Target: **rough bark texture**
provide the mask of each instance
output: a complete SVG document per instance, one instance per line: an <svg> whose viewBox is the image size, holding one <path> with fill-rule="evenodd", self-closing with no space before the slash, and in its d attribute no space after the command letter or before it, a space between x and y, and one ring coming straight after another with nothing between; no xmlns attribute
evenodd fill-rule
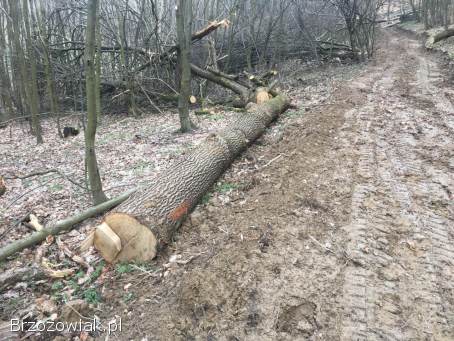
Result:
<svg viewBox="0 0 454 341"><path fill-rule="evenodd" d="M192 130L192 126L189 115L189 105L188 101L191 94L191 72L190 68L191 48L191 37L192 15L192 0L179 0L176 13L178 44L178 70L177 70L179 78L179 99L178 103L181 132L187 132Z"/></svg>
<svg viewBox="0 0 454 341"><path fill-rule="evenodd" d="M248 113L239 115L232 124L218 133L210 135L205 141L182 157L166 171L150 182L150 186L137 191L126 201L116 208L115 212L125 213L135 218L142 224L150 228L158 241L158 248L167 244L171 241L175 231L198 202L236 157L264 132L267 126L281 113L289 106L289 101L284 95L280 95L261 105L251 105Z"/></svg>
<svg viewBox="0 0 454 341"><path fill-rule="evenodd" d="M29 88L29 107L31 112L31 116L33 128L35 134L37 139L37 143L39 144L43 143L42 130L39 118L39 99L38 88L37 71L36 58L34 48L32 41L32 36L30 24L29 19L29 13L28 2L25 0L23 0L23 20L25 25L26 39L26 48L28 60L28 75L27 84Z"/></svg>
<svg viewBox="0 0 454 341"><path fill-rule="evenodd" d="M429 37L426 43L426 48L433 48L433 45L438 42L442 40L446 39L452 36L454 36L454 28L452 27L447 29L446 29Z"/></svg>

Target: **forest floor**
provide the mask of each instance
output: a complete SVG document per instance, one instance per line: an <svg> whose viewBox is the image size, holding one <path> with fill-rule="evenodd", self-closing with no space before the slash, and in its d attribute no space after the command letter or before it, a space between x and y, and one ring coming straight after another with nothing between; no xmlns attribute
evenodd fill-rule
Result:
<svg viewBox="0 0 454 341"><path fill-rule="evenodd" d="M84 270L72 281L41 282L12 288L2 294L1 320L6 321L33 309L49 314L57 310L53 306L60 292L70 295L77 292L92 303L81 314L88 317L97 316L104 324L121 317L122 331L109 336L112 340L454 340L454 90L438 57L425 51L415 38L394 29L383 32L375 59L365 65L336 68L319 72L314 86L306 75L296 76L288 87L289 95L300 110L288 112L230 168L181 229L175 242L151 264L123 264L112 268L102 265L95 268L97 273L91 287L84 287ZM4 264L3 268L17 265L36 256L36 249ZM42 251L48 259L58 262L58 246L54 243ZM87 226L64 241L80 240ZM78 334L79 339L88 340L87 334ZM51 339L50 335L41 334L42 339Z"/></svg>

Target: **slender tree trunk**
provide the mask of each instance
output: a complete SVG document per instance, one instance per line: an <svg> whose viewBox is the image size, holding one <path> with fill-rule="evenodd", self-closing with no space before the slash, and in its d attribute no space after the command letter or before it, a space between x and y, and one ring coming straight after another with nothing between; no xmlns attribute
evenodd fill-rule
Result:
<svg viewBox="0 0 454 341"><path fill-rule="evenodd" d="M28 0L23 0L23 17L25 25L26 41L26 46L28 63L29 69L29 75L27 81L30 96L29 97L29 107L31 112L31 116L33 129L37 139L37 143L39 144L43 143L42 130L39 118L39 99L38 90L37 73L36 58L33 43L32 45L31 33L29 17L29 13Z"/></svg>
<svg viewBox="0 0 454 341"><path fill-rule="evenodd" d="M5 36L7 32L3 31L0 34L0 97L4 106L7 111L7 115L4 117L0 117L0 119L8 119L13 117L14 111L12 97L12 90L10 78L8 68L8 57L6 53L6 41ZM0 20L0 27L3 27L3 16Z"/></svg>
<svg viewBox="0 0 454 341"><path fill-rule="evenodd" d="M99 15L97 16L96 31L96 43L97 41L96 56L95 60L96 66L96 86L95 90L96 94L101 94L100 93L101 75L101 47L102 43L101 34L101 28L99 24ZM96 110L97 120L99 121L101 117L101 97L102 96L98 95L96 97Z"/></svg>
<svg viewBox="0 0 454 341"><path fill-rule="evenodd" d="M178 46L178 69L180 92L178 104L181 130L183 133L192 130L192 124L189 115L189 98L191 94L191 70L190 66L191 46L192 9L192 0L178 0L178 3L176 13L177 26Z"/></svg>
<svg viewBox="0 0 454 341"><path fill-rule="evenodd" d="M99 0L89 0L88 5L88 12L86 34L85 65L86 75L85 74L86 82L87 112L87 126L85 130L85 154L88 177L93 203L97 205L107 200L102 188L102 184L99 172L95 150L95 140L97 124L96 97L100 95L96 91L96 67L95 63L96 19L99 7Z"/></svg>
<svg viewBox="0 0 454 341"><path fill-rule="evenodd" d="M44 63L45 70L46 84L47 93L49 97L49 101L50 109L53 114L57 116L57 128L59 136L63 138L63 136L60 124L60 115L58 111L58 105L57 98L55 94L55 90L54 75L51 62L51 57L49 51L49 42L47 38L46 28L43 19L45 17L45 13L43 9L41 9L42 13L38 13L39 33L39 37L43 51Z"/></svg>
<svg viewBox="0 0 454 341"><path fill-rule="evenodd" d="M135 102L134 88L133 83L133 76L129 69L130 67L130 53L128 47L128 41L126 35L126 26L127 18L129 7L129 0L126 0L126 10L124 16L121 18L119 18L119 25L120 47L120 53L122 72L122 77L126 84L127 90L127 96L128 111L135 116L137 116L137 110Z"/></svg>

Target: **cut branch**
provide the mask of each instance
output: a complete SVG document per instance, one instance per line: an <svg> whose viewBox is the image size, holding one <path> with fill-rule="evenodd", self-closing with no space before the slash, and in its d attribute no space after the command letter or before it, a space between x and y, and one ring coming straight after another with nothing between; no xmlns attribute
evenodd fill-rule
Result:
<svg viewBox="0 0 454 341"><path fill-rule="evenodd" d="M219 85L231 90L237 94L247 103L250 93L250 91L247 87L240 84L231 78L231 76L225 77L222 73L218 72L213 72L209 70L205 70L191 63L191 70L193 74L197 76L208 80Z"/></svg>
<svg viewBox="0 0 454 341"><path fill-rule="evenodd" d="M192 44L202 39L217 29L222 26L229 26L229 21L225 19L220 21L214 21L204 28L192 34L191 38ZM135 69L133 73L137 73L142 71L146 69L158 61L171 58L173 54L177 51L178 47L178 43L168 48L164 53L155 55L152 56L149 61Z"/></svg>
<svg viewBox="0 0 454 341"><path fill-rule="evenodd" d="M56 235L64 231L70 230L77 224L87 219L107 211L125 201L135 190L131 190L115 198L96 206L92 207L81 213L56 223L54 226L47 227L24 238L13 242L0 249L0 261L4 260L8 257L40 242L46 239L47 235Z"/></svg>

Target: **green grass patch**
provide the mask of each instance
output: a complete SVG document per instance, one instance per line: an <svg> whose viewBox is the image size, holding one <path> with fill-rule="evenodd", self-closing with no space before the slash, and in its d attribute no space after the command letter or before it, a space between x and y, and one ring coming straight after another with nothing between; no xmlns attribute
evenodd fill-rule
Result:
<svg viewBox="0 0 454 341"><path fill-rule="evenodd" d="M96 304L100 302L101 302L101 295L97 289L93 288L89 288L83 291L83 299L88 303Z"/></svg>
<svg viewBox="0 0 454 341"><path fill-rule="evenodd" d="M194 114L198 116L207 116L211 115L211 112L209 110L201 109L202 110L198 110L194 111Z"/></svg>
<svg viewBox="0 0 454 341"><path fill-rule="evenodd" d="M58 184L53 184L49 186L49 190L52 192L56 192L60 191L64 189L64 186L60 184L56 183Z"/></svg>
<svg viewBox="0 0 454 341"><path fill-rule="evenodd" d="M122 274L129 273L134 271L134 267L129 263L120 263L116 265L115 270L117 274Z"/></svg>
<svg viewBox="0 0 454 341"><path fill-rule="evenodd" d="M126 293L123 297L123 301L126 303L131 301L135 299L136 297L136 296L133 292L130 292Z"/></svg>
<svg viewBox="0 0 454 341"><path fill-rule="evenodd" d="M215 190L219 193L224 194L232 191L238 188L238 185L233 183L225 182L221 182L223 183L218 183Z"/></svg>
<svg viewBox="0 0 454 341"><path fill-rule="evenodd" d="M204 194L201 200L200 199L200 203L204 205L208 203L210 200L212 196L212 194L213 193L209 192L205 194Z"/></svg>
<svg viewBox="0 0 454 341"><path fill-rule="evenodd" d="M140 160L133 166L133 170L136 175L142 175L145 173L146 169L150 168L153 164L144 160Z"/></svg>
<svg viewBox="0 0 454 341"><path fill-rule="evenodd" d="M64 288L64 283L61 281L57 281L52 284L51 289L54 291L58 291Z"/></svg>
<svg viewBox="0 0 454 341"><path fill-rule="evenodd" d="M218 121L224 119L224 115L220 114L211 114L213 115L209 115L207 118L212 121Z"/></svg>
<svg viewBox="0 0 454 341"><path fill-rule="evenodd" d="M95 269L90 275L90 282L92 283L98 279L101 274L104 267L105 266L105 262L104 261L100 261L98 265L97 265Z"/></svg>

